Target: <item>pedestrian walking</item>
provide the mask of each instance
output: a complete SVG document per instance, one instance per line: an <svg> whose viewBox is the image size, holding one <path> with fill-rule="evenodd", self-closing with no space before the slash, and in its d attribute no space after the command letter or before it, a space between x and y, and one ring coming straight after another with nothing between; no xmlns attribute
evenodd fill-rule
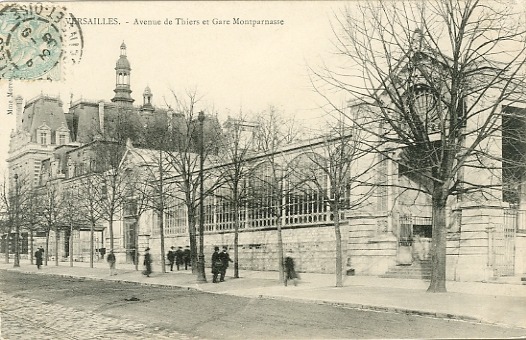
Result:
<svg viewBox="0 0 526 340"><path fill-rule="evenodd" d="M114 252L113 254L113 249L110 249L108 254L107 257L107 261L109 264L109 266L110 276L115 275L117 275L115 267L116 262L116 258Z"/></svg>
<svg viewBox="0 0 526 340"><path fill-rule="evenodd" d="M178 271L180 270L180 266L182 266L185 261L185 255L183 250L182 247L178 247L178 248L175 253L175 258L177 270Z"/></svg>
<svg viewBox="0 0 526 340"><path fill-rule="evenodd" d="M227 253L227 248L228 247L224 246L222 252L218 255L220 260L221 260L222 264L220 271L220 282L224 282L226 271L229 265L229 262L233 262L230 257L228 251Z"/></svg>
<svg viewBox="0 0 526 340"><path fill-rule="evenodd" d="M171 246L171 250L168 252L167 256L169 263L170 267L170 271L173 271L173 267L176 255L174 249L176 248L173 246Z"/></svg>
<svg viewBox="0 0 526 340"><path fill-rule="evenodd" d="M295 265L294 261L292 257L292 251L288 251L286 257L284 261L284 266L285 274L284 285L287 286L289 280L292 280L295 286L297 285L297 280L299 277L295 270Z"/></svg>
<svg viewBox="0 0 526 340"><path fill-rule="evenodd" d="M36 263L37 269L40 269L42 265L43 261L43 257L44 251L42 247L39 247L35 253Z"/></svg>
<svg viewBox="0 0 526 340"><path fill-rule="evenodd" d="M106 253L106 248L103 247L99 249L100 255L102 260L103 260Z"/></svg>
<svg viewBox="0 0 526 340"><path fill-rule="evenodd" d="M212 255L211 262L213 278L213 283L219 283L218 278L218 276L221 271L223 263L222 262L219 256L219 247L215 246L217 247L214 247L214 252Z"/></svg>
<svg viewBox="0 0 526 340"><path fill-rule="evenodd" d="M186 246L184 252L184 258L185 270L187 270L189 265L191 265L191 252L189 246Z"/></svg>
<svg viewBox="0 0 526 340"><path fill-rule="evenodd" d="M149 247L145 249L144 262L145 269L142 273L148 277L149 277L152 272L151 262L152 264L151 254L149 253L150 249Z"/></svg>

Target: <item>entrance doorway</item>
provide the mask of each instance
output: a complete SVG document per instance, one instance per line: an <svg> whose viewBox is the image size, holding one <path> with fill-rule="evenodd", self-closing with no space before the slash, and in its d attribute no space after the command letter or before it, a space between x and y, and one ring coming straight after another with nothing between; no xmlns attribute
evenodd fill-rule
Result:
<svg viewBox="0 0 526 340"><path fill-rule="evenodd" d="M410 215L401 215L399 222L399 228L397 248L397 258L396 256L397 265L410 265L415 261L423 261L428 260L430 253L430 248L432 237L432 226L430 217L414 217Z"/></svg>
<svg viewBox="0 0 526 340"><path fill-rule="evenodd" d="M134 263L135 259L135 254L137 250L137 221L133 218L127 218L124 222L125 226L124 241L126 252L126 263Z"/></svg>

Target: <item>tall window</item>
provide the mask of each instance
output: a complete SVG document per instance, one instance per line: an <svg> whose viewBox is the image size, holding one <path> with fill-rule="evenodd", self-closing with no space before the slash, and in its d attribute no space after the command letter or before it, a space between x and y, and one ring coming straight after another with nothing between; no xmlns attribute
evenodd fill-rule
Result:
<svg viewBox="0 0 526 340"><path fill-rule="evenodd" d="M60 134L59 137L59 145L64 145L66 142L66 136L64 134Z"/></svg>
<svg viewBox="0 0 526 340"><path fill-rule="evenodd" d="M40 144L42 145L46 145L48 144L47 139L47 132L43 131L41 131L40 134Z"/></svg>
<svg viewBox="0 0 526 340"><path fill-rule="evenodd" d="M281 193L276 191L280 189L278 184L273 182L272 167L269 161L258 166L253 180L251 180L250 187L250 196L254 199L251 199L250 207L248 215L250 222L250 226L255 228L260 227L267 227L275 225L275 216L276 210L281 206L277 200L281 198Z"/></svg>
<svg viewBox="0 0 526 340"><path fill-rule="evenodd" d="M328 207L324 199L324 195L327 189L327 177L323 170L318 166L323 163L323 159L313 152L308 154L303 154L295 158L289 165L289 170L291 174L289 178L287 195L285 198L285 224L303 224L322 223L327 221L327 217ZM323 192L320 192L320 188L314 183L319 183Z"/></svg>
<svg viewBox="0 0 526 340"><path fill-rule="evenodd" d="M187 234L187 216L186 207L182 204L178 204L165 209L165 223L164 227L165 233L167 235Z"/></svg>

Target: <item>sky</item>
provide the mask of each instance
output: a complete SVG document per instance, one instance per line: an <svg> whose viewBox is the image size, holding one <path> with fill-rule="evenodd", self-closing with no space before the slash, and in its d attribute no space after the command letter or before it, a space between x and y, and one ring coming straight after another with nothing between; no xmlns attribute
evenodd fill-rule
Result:
<svg viewBox="0 0 526 340"><path fill-rule="evenodd" d="M330 22L334 15L342 6L340 2L139 2L92 2L59 3L77 18L100 19L116 18L119 25L99 25L81 24L84 46L81 61L62 73L63 81L13 81L13 93L27 100L41 93L61 97L67 110L70 99L109 100L113 97L115 85L115 64L119 57L121 43L126 42L128 60L131 64L131 88L135 104L142 104L142 93L147 85L153 93L153 105L161 107L172 100L172 91L180 96L188 89L196 89L201 96L204 110L215 109L221 121L241 110L245 112L260 112L272 105L283 111L285 115L294 115L308 125L324 116L325 112L319 107L325 102L312 88L308 69L331 59L333 35ZM15 126L15 116L6 114L8 85L6 80L0 80L0 160L6 160L10 133ZM234 17L243 20L265 19L283 20L283 25L240 25L233 22ZM199 21L199 25L177 25L177 19ZM141 20L161 21L163 25L136 25ZM221 20L224 24L213 24L213 19ZM167 18L172 24L164 25Z"/></svg>

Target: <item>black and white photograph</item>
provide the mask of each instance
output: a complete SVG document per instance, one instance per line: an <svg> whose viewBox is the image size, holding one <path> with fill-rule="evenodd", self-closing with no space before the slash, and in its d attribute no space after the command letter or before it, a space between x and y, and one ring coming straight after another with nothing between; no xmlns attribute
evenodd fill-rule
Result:
<svg viewBox="0 0 526 340"><path fill-rule="evenodd" d="M115 1L0 2L0 340L297 339L526 339L526 3L516 0L375 0L365 1Z"/></svg>

